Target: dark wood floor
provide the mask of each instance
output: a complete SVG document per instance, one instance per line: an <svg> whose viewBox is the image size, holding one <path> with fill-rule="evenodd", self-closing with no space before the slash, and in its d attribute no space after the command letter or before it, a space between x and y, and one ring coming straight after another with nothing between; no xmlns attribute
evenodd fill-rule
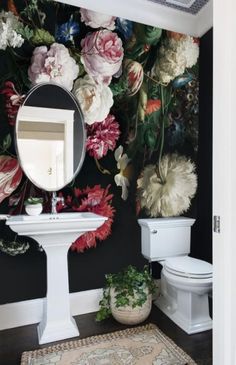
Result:
<svg viewBox="0 0 236 365"><path fill-rule="evenodd" d="M180 347L196 361L198 365L212 365L212 335L211 331L205 331L205 332L193 335L188 335L178 327L161 312L155 307L154 307L149 318L145 323L154 323ZM0 365L20 365L21 352L47 346L50 344L41 346L38 345L36 325L31 325L8 330L0 331ZM118 323L112 319L107 320L101 323L95 322L95 313L83 315L75 317L77 323L80 331L80 338L91 336L97 334L101 334L123 329L127 327Z"/></svg>

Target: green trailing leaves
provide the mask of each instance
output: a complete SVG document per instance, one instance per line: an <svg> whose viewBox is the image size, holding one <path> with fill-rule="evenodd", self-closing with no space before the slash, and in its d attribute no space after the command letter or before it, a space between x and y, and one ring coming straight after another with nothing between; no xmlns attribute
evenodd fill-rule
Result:
<svg viewBox="0 0 236 365"><path fill-rule="evenodd" d="M11 256L15 256L20 254L24 254L29 248L30 246L28 242L19 242L15 240L11 241L7 241L3 239L0 239L0 251L5 253Z"/></svg>
<svg viewBox="0 0 236 365"><path fill-rule="evenodd" d="M21 11L21 15L22 15L27 18L31 20L34 18L35 14L38 14L39 12L40 3L52 3L55 1L51 0L31 0L25 4L27 5L25 6L23 11Z"/></svg>
<svg viewBox="0 0 236 365"><path fill-rule="evenodd" d="M96 320L100 321L109 317L111 313L110 306L110 290L113 289L115 293L115 305L117 308L126 306L130 306L133 308L140 307L147 301L148 295L154 293L155 289L155 285L152 277L148 270L148 268L146 265L143 270L139 270L135 267L130 265L127 268L118 273L106 275L106 285L103 291L103 297L99 304L100 304L100 309L96 316Z"/></svg>
<svg viewBox="0 0 236 365"><path fill-rule="evenodd" d="M101 321L107 318L111 315L110 302L110 292L108 288L104 288L103 291L103 298L99 301L100 309L97 313L96 317L96 321Z"/></svg>

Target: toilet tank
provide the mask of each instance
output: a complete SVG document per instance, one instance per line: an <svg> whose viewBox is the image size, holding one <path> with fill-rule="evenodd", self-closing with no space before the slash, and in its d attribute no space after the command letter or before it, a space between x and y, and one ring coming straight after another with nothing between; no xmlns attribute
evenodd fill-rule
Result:
<svg viewBox="0 0 236 365"><path fill-rule="evenodd" d="M195 219L183 217L175 217L173 218L159 218L139 219L138 222L141 227L141 235L142 253L144 257L151 261L158 261L163 260L168 257L174 256L187 255L190 253L191 227L194 223Z"/></svg>

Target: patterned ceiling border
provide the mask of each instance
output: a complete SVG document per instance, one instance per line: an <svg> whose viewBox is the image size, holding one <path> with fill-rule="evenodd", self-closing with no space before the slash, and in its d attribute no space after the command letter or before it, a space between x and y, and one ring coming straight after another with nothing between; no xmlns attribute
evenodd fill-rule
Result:
<svg viewBox="0 0 236 365"><path fill-rule="evenodd" d="M157 3L161 5L179 10L183 12L186 12L195 15L210 1L208 0L196 0L192 5L190 8L187 8L180 6L168 3L166 0L148 0Z"/></svg>

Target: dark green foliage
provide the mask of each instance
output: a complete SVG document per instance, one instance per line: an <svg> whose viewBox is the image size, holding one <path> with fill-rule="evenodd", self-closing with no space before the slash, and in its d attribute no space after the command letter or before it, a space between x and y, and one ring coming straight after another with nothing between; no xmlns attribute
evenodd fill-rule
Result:
<svg viewBox="0 0 236 365"><path fill-rule="evenodd" d="M110 306L110 289L113 288L116 294L115 298L116 300L116 307L122 307L128 305L134 307L140 307L146 302L148 295L154 293L155 285L152 277L150 274L147 266L144 267L143 270L139 270L135 267L130 265L127 268L118 273L106 275L106 284L103 290L103 297L99 304L100 304L100 308L97 314L96 318L97 322L109 317L111 313Z"/></svg>

